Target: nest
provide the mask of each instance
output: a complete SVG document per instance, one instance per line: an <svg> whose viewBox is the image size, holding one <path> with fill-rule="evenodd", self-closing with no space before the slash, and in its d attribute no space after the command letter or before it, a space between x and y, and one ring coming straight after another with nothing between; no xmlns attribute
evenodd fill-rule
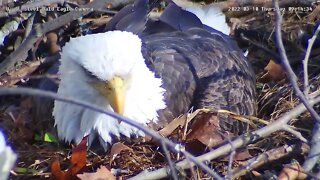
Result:
<svg viewBox="0 0 320 180"><path fill-rule="evenodd" d="M251 132L266 126L294 108L302 102L296 97L286 74L272 75L273 67L266 70L266 66L272 61L281 65L274 38L274 11L253 11L241 13L227 12L229 22L237 28L233 33L240 47L250 50L248 58L257 74L257 91L259 110L258 117L242 116L223 111L201 110L202 114L208 115L210 121L215 126L215 119L210 119L214 115L222 113L250 124ZM52 125L48 125L48 117L43 117L32 122L30 112L34 112L35 100L24 96L10 96L0 98L0 123L9 143L19 156L11 177L15 179L40 178L48 178L51 174L51 161L59 157L61 170L70 168L71 151L70 146L57 141L51 138L44 140L48 135L54 137L55 133ZM304 155L309 151L305 144L299 146L300 138L284 131L277 131L266 137L249 145L244 149L237 151L235 156L222 156L208 163L209 167L213 167L217 172L225 175L232 174L243 179L258 177L269 177L282 171L284 164L290 164L293 157L299 163L304 161ZM100 28L111 18L113 12L101 13L91 13L76 22L67 23L59 29L50 32L45 36L37 41L28 58L29 65L22 65L0 77L1 84L5 86L26 86L33 87L39 85L39 77L43 75L59 57L57 53L60 48L59 43L64 44L72 37L77 36L85 32L99 32ZM99 150L88 152L84 172L95 172L101 165L113 170L115 174L124 178L131 177L143 171L157 169L168 165L165 152L161 146L149 139L144 142L122 142L116 147L112 147L107 155ZM291 66L299 79L298 84L303 88L301 63L306 51L301 33L312 34L314 26L319 18L319 7L315 3L310 11L286 11L283 17L282 29L284 42ZM176 126L170 133L166 132L165 136L172 141L185 145L187 149L197 155L209 152L224 145L238 136L217 132L214 136L217 140L222 136L223 143L211 144L199 136L195 136L192 140L188 138L188 130L192 128L191 124L185 122L199 116L199 111L179 117L183 125ZM318 47L311 52L309 67L310 93L319 90L320 78L319 72L320 68L320 48ZM301 133L304 138L310 140L312 135L313 122L310 113L306 112L289 121L288 125ZM13 34L7 37L7 43L1 49L1 59L8 57L16 48L17 44L21 43L21 33L27 30L20 26ZM246 166L254 158L265 153L278 154L279 158L273 159L273 170L267 168L270 162L261 160L261 164L255 166L249 171L240 171L241 167ZM185 171L177 169L180 177L189 178L208 178L208 174L198 168L192 168ZM37 22L45 21L57 15L63 14L63 12L54 12L45 14L41 13L35 17ZM184 158L182 154L170 152L169 155L173 161L179 161ZM302 151L300 152L282 153L285 146L289 146ZM24 19L22 24L27 26L31 16ZM0 21L2 26L8 22L2 17ZM320 112L319 104L315 106L316 112ZM228 160L232 157L234 161L230 164ZM47 106L41 103L42 108ZM81 2L75 1L75 5ZM228 167L233 168L232 172Z"/></svg>

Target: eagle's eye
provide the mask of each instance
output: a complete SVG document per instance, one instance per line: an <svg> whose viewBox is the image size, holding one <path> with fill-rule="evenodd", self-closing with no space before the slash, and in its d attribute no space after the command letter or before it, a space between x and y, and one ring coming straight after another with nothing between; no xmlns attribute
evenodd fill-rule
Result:
<svg viewBox="0 0 320 180"><path fill-rule="evenodd" d="M125 82L121 77L115 76L111 79L106 81L98 80L99 79L93 80L90 83L93 87L95 89L106 99L107 103L109 103L115 112L120 113L118 114L123 114L124 110L124 104L126 87L124 82Z"/></svg>

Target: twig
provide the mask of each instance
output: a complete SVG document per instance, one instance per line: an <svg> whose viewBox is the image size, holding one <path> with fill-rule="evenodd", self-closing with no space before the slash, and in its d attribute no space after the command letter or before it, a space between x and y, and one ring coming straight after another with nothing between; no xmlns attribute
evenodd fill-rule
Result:
<svg viewBox="0 0 320 180"><path fill-rule="evenodd" d="M288 78L290 82L293 87L295 93L306 107L310 113L313 118L318 122L320 122L320 117L310 104L300 89L297 83L297 77L293 71L291 67L288 59L286 55L284 46L282 41L281 28L282 17L280 13L278 0L273 0L276 11L276 16L275 29L276 41L277 45L280 55L281 59L285 69L289 76L288 77Z"/></svg>
<svg viewBox="0 0 320 180"><path fill-rule="evenodd" d="M225 179L232 179L231 173L232 169L232 168L234 157L236 153L236 149L233 147L230 137L225 136L224 134L219 131L216 130L215 132L221 136L228 141L228 142L231 146L232 149L229 156L228 168L227 175L226 174Z"/></svg>
<svg viewBox="0 0 320 180"><path fill-rule="evenodd" d="M31 18L28 18L26 27L25 32L24 38L25 36L25 38L29 36L30 32L31 32L34 21L35 15L37 13L33 12L30 17Z"/></svg>
<svg viewBox="0 0 320 180"><path fill-rule="evenodd" d="M301 140L302 142L307 143L308 141L307 139L303 137L301 133L295 130L291 127L288 125L286 125L282 127L283 130L288 132L295 136L297 138Z"/></svg>
<svg viewBox="0 0 320 180"><path fill-rule="evenodd" d="M307 172L309 172L314 166L317 162L318 156L320 152L320 117L310 104L300 89L297 83L297 78L290 65L286 55L285 52L284 46L281 37L281 26L282 18L280 14L279 5L279 4L278 0L273 0L276 11L275 15L276 15L275 31L277 46L285 69L289 75L288 78L290 82L293 87L295 93L306 107L316 122L312 138L312 143L310 152L308 156L308 159L305 161L304 166Z"/></svg>
<svg viewBox="0 0 320 180"><path fill-rule="evenodd" d="M13 68L14 64L23 61L27 58L28 52L33 46L33 45L37 40L37 39L45 34L58 28L70 22L90 13L91 12L95 9L98 9L104 6L106 2L108 2L111 0L96 0L82 7L88 9L88 11L72 11L57 18L48 22L42 24L38 24L31 30L30 34L23 42L16 51L12 52L0 65L0 75L4 74L7 71Z"/></svg>
<svg viewBox="0 0 320 180"><path fill-rule="evenodd" d="M310 88L309 85L309 80L308 75L309 77L308 68L309 60L312 48L313 45L320 31L320 25L319 25L316 31L312 37L310 40L309 38L308 45L304 60L303 61L304 78L304 92L305 96L308 96Z"/></svg>
<svg viewBox="0 0 320 180"><path fill-rule="evenodd" d="M120 120L128 124L141 130L146 134L152 137L156 140L164 144L169 147L172 151L181 153L188 159L193 163L195 163L191 165L197 165L206 172L213 177L219 180L223 180L214 170L210 168L202 162L196 159L193 155L186 151L181 145L173 143L173 142L161 136L155 131L132 120L128 118L111 111L107 111L100 107L91 103L73 98L64 97L52 92L41 90L30 88L24 88L20 87L18 88L0 88L0 96L9 95L27 95L32 96L43 97L53 99L59 101L76 105L107 115Z"/></svg>
<svg viewBox="0 0 320 180"><path fill-rule="evenodd" d="M228 154L234 149L236 149L258 140L260 138L265 137L273 133L282 129L283 125L286 125L291 119L295 118L307 110L303 103L299 105L267 126L260 129L252 132L253 133L243 135L232 141L232 142L222 146L206 154L201 155L196 158L199 161L209 161L223 156ZM150 172L144 173L146 172L141 173L133 178L138 179L145 176L145 174L151 179L158 179L163 178L168 176L166 169L167 167ZM184 160L176 164L176 168L189 168L188 161ZM320 97L316 97L315 99L310 99L310 103L313 105L320 102Z"/></svg>
<svg viewBox="0 0 320 180"><path fill-rule="evenodd" d="M162 147L164 152L169 165L171 172L170 170L170 174L171 174L173 179L176 180L178 180L178 176L176 175L178 175L174 166L174 164L171 159L170 154L165 144L163 143L165 142L161 142Z"/></svg>
<svg viewBox="0 0 320 180"><path fill-rule="evenodd" d="M281 26L282 18L280 15L279 5L279 1L277 0L273 0L275 9L276 9L276 26L275 24L276 32L276 38L277 46L279 50L283 64L286 70L289 75L288 78L296 94L302 102L306 107L316 122L313 132L311 148L308 158L305 162L304 165L305 170L308 172L312 169L317 162L319 156L320 150L320 118L318 114L313 108L308 101L302 92L301 92L297 83L297 78L290 66L287 56L286 56L284 48L281 37Z"/></svg>
<svg viewBox="0 0 320 180"><path fill-rule="evenodd" d="M242 166L234 170L233 169L232 176L230 176L234 179L243 175L247 172L257 168L265 164L275 160L279 159L288 155L292 153L297 154L302 154L302 155L307 153L309 149L309 145L302 143L298 143L300 144L295 144L290 146L286 145L273 149L258 155L259 156L250 159L243 163L242 162Z"/></svg>
<svg viewBox="0 0 320 180"><path fill-rule="evenodd" d="M320 152L320 123L316 123L313 129L312 136L311 144L311 148L309 152L308 156L303 165L303 169L304 168L306 172L310 172L318 161Z"/></svg>

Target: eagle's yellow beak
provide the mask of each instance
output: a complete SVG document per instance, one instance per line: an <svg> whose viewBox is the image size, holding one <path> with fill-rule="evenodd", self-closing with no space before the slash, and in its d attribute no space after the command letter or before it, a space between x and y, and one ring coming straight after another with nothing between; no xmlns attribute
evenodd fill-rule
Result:
<svg viewBox="0 0 320 180"><path fill-rule="evenodd" d="M125 93L125 87L123 79L117 76L114 76L111 80L104 82L94 82L92 83L94 88L98 90L108 101L113 109L113 110L119 114L123 115L124 111Z"/></svg>

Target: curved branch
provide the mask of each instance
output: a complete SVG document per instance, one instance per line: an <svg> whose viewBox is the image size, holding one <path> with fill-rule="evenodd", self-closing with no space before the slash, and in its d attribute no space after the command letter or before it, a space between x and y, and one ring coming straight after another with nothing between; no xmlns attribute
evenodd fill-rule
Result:
<svg viewBox="0 0 320 180"><path fill-rule="evenodd" d="M235 149L242 147L259 139L267 136L277 131L282 130L282 127L287 126L287 123L292 119L298 116L306 111L304 104L300 104L294 108L290 111L276 120L265 127L247 134L241 136L231 142L216 149L206 154L201 155L196 158L199 161L210 161L228 154ZM143 177L147 177L151 179L158 179L163 178L169 176L167 172L167 167L150 172L143 172L132 178L138 180ZM184 169L190 168L190 164L185 160L184 160L176 164L176 167ZM320 102L320 97L316 97L315 99L311 99L309 103L313 105Z"/></svg>
<svg viewBox="0 0 320 180"><path fill-rule="evenodd" d="M53 99L59 101L76 105L107 115L120 120L143 131L146 134L152 137L156 140L164 144L169 147L172 151L181 153L188 159L194 163L193 165L197 165L213 177L219 180L223 180L214 170L210 168L202 162L196 159L193 155L186 151L184 149L181 145L174 143L166 138L163 137L153 130L134 121L130 119L111 111L107 111L100 107L91 103L82 100L78 100L73 98L64 97L52 92L41 90L30 88L24 88L20 87L18 88L0 88L0 96L9 95L21 95L38 96Z"/></svg>

